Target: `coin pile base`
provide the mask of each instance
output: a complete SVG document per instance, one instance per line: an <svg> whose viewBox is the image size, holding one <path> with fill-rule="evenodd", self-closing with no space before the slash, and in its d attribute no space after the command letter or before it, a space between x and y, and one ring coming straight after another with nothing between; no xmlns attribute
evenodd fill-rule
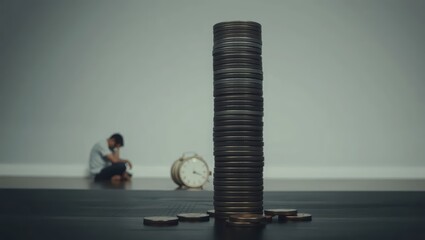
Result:
<svg viewBox="0 0 425 240"><path fill-rule="evenodd" d="M226 224L231 227L240 227L257 228L261 228L265 226L266 221L264 216L260 214L240 214L236 215L232 215L226 220Z"/></svg>

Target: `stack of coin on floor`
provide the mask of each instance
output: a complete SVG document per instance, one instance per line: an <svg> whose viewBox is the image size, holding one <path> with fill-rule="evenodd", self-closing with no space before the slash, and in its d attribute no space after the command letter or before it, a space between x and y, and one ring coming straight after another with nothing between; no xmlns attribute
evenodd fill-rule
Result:
<svg viewBox="0 0 425 240"><path fill-rule="evenodd" d="M217 23L213 26L214 34L213 61L214 75L214 131L213 135L215 163L214 174L214 198L215 218L223 220L234 214L263 214L263 168L264 164L263 145L263 92L262 87L263 77L261 52L262 54L261 25L255 22L233 21Z"/></svg>

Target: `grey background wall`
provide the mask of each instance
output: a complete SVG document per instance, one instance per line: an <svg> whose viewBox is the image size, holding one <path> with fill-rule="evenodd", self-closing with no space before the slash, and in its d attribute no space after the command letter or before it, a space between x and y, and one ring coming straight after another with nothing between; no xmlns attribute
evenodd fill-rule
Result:
<svg viewBox="0 0 425 240"><path fill-rule="evenodd" d="M388 0L360 1L313 0L291 1L170 1L159 0L141 1L68 1L46 0L32 1L0 0L0 175L84 176L91 145L115 132L121 132L125 137L126 145L122 153L135 163L134 173L138 176L168 176L171 163L186 151L197 151L213 167L212 140L213 97L212 92L212 25L218 22L232 20L251 20L260 22L263 27L263 47L265 114L265 177L324 178L425 178L425 1L392 1Z"/></svg>

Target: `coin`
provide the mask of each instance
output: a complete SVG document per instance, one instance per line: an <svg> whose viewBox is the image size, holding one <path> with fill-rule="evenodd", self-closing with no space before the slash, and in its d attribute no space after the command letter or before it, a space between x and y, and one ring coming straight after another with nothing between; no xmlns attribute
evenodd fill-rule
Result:
<svg viewBox="0 0 425 240"><path fill-rule="evenodd" d="M258 121L262 122L262 118L264 117L257 115L246 115L241 114L237 115L219 115L214 116L214 121L218 122L222 121L235 120L239 121L244 120L254 121Z"/></svg>
<svg viewBox="0 0 425 240"><path fill-rule="evenodd" d="M228 219L228 217L232 215L243 214L261 214L262 212L262 210L256 211L239 211L235 212L229 211L220 211L216 210L215 213L215 218L218 219Z"/></svg>
<svg viewBox="0 0 425 240"><path fill-rule="evenodd" d="M203 213L181 213L177 215L179 221L183 221L198 222L209 221L209 214Z"/></svg>
<svg viewBox="0 0 425 240"><path fill-rule="evenodd" d="M262 68L262 60L261 58L257 58L239 57L235 56L230 58L219 58L219 56L214 56L213 68L215 66L220 66L226 64L240 64L238 63L252 64L258 66L255 68Z"/></svg>
<svg viewBox="0 0 425 240"><path fill-rule="evenodd" d="M214 41L217 41L221 39L228 38L238 37L255 38L260 39L261 32L254 32L236 31L227 31L229 32L217 33L215 34L213 38Z"/></svg>
<svg viewBox="0 0 425 240"><path fill-rule="evenodd" d="M262 132L263 128L262 126L254 125L223 125L221 126L217 126L213 128L213 131L217 133L220 132L258 132ZM224 134L227 135L229 134Z"/></svg>
<svg viewBox="0 0 425 240"><path fill-rule="evenodd" d="M236 115L250 115L259 116L263 116L263 111L259 111L243 110L225 110L221 111L216 111L214 114L215 117L225 115L231 115L229 116Z"/></svg>
<svg viewBox="0 0 425 240"><path fill-rule="evenodd" d="M231 26L246 25L253 26L259 28L261 28L261 24L258 23L253 21L242 21L236 20L238 21L225 21L217 23L213 25L213 29L214 29L227 26Z"/></svg>
<svg viewBox="0 0 425 240"><path fill-rule="evenodd" d="M261 152L263 152L263 148L262 146L258 147L252 146L231 146L227 145L229 146L215 146L214 148L214 152L221 153L223 154L221 155L229 155L235 152L241 152L243 156L244 155L249 155L247 154L243 154L246 152L255 152L255 154L249 156L255 156L259 155L256 153ZM215 155L218 156L220 155Z"/></svg>
<svg viewBox="0 0 425 240"><path fill-rule="evenodd" d="M214 179L214 185L217 186L261 186L263 185L263 181L262 179L258 180L250 180L240 181L242 180L235 181L231 181L220 179Z"/></svg>
<svg viewBox="0 0 425 240"><path fill-rule="evenodd" d="M261 55L262 51L261 48L249 47L243 46L239 46L237 47L227 47L215 48L212 53L214 55L212 56L219 55L230 53L252 53Z"/></svg>
<svg viewBox="0 0 425 240"><path fill-rule="evenodd" d="M258 167L218 167L220 168L215 168L215 173L220 173L218 172L225 173L262 173L263 169L264 168Z"/></svg>
<svg viewBox="0 0 425 240"><path fill-rule="evenodd" d="M240 202L235 202L221 201L215 200L214 202L214 206L219 207L262 207L263 202L261 201L256 202L248 201L244 202L238 201Z"/></svg>
<svg viewBox="0 0 425 240"><path fill-rule="evenodd" d="M229 216L229 221L234 222L246 222L257 223L261 223L265 222L265 217L261 214L236 214L238 215L233 215Z"/></svg>
<svg viewBox="0 0 425 240"><path fill-rule="evenodd" d="M263 112L263 107L254 106L246 105L229 105L225 106L222 106L214 107L214 111L218 112L230 110L243 110L252 111Z"/></svg>
<svg viewBox="0 0 425 240"><path fill-rule="evenodd" d="M230 78L250 78L254 79L263 80L263 76L262 74L248 73L224 73L218 75L218 74L213 76L213 78L215 81L218 80Z"/></svg>
<svg viewBox="0 0 425 240"><path fill-rule="evenodd" d="M220 42L215 42L213 48L214 49L220 48L223 47L236 47L241 46L257 48L262 48L262 44L256 42L248 41L222 41Z"/></svg>
<svg viewBox="0 0 425 240"><path fill-rule="evenodd" d="M276 216L293 216L297 215L297 209L265 209L264 212L265 215Z"/></svg>
<svg viewBox="0 0 425 240"><path fill-rule="evenodd" d="M214 191L214 196L219 197L239 196L249 196L253 197L257 196L263 196L263 191L261 190L252 190L236 191L232 190L226 191L216 190L218 191Z"/></svg>
<svg viewBox="0 0 425 240"><path fill-rule="evenodd" d="M214 217L215 213L215 210L207 210L207 214L211 217Z"/></svg>
<svg viewBox="0 0 425 240"><path fill-rule="evenodd" d="M242 46L238 46L240 47L227 47L215 48L212 53L213 55L213 56L225 54L230 53L252 53L256 54L261 55L262 51L261 48L248 47Z"/></svg>
<svg viewBox="0 0 425 240"><path fill-rule="evenodd" d="M260 205L256 207L223 207L215 206L215 212L216 216L217 216L219 212L232 212L239 213L237 212L250 213L257 213L262 211L262 205Z"/></svg>
<svg viewBox="0 0 425 240"><path fill-rule="evenodd" d="M264 146L264 143L261 141L229 141L225 142L215 142L214 145L215 147L226 146L256 146L260 147Z"/></svg>
<svg viewBox="0 0 425 240"><path fill-rule="evenodd" d="M251 89L262 90L262 84L255 83L249 82L245 82L241 81L237 83L233 83L223 82L219 84L215 84L214 87L214 91L220 91L229 89L239 88L244 89L246 88ZM237 93L240 94L242 93Z"/></svg>
<svg viewBox="0 0 425 240"><path fill-rule="evenodd" d="M219 177L217 178L224 177L230 177L247 178L256 178L263 177L263 175L262 171L258 172L255 173L253 172L243 173L245 172L240 172L235 175L235 173L229 172L231 173L225 172L214 172L214 177Z"/></svg>
<svg viewBox="0 0 425 240"><path fill-rule="evenodd" d="M228 95L214 98L214 102L226 101L231 100L249 100L254 101L263 102L263 97L261 96L249 94L236 94L232 95Z"/></svg>
<svg viewBox="0 0 425 240"><path fill-rule="evenodd" d="M262 40L260 38L246 37L227 37L223 38L217 38L214 42L214 44L218 44L222 42L254 42L260 44L262 44Z"/></svg>
<svg viewBox="0 0 425 240"><path fill-rule="evenodd" d="M307 213L298 213L297 215L291 216L278 216L278 220L281 221L312 221L312 215Z"/></svg>
<svg viewBox="0 0 425 240"><path fill-rule="evenodd" d="M219 121L218 120L214 122L214 126L218 126L235 125L239 125L237 126L243 125L262 126L264 125L263 121L260 119L243 119L231 120L233 119L228 120L224 119Z"/></svg>
<svg viewBox="0 0 425 240"><path fill-rule="evenodd" d="M226 79L222 79L214 81L214 87L223 85L227 85L232 84L236 86L240 85L241 84L249 84L257 86L262 87L263 83L263 81L258 79L252 78L254 79L249 79L231 78L224 78Z"/></svg>
<svg viewBox="0 0 425 240"><path fill-rule="evenodd" d="M262 89L263 89L262 85L249 83L240 82L238 83L223 83L218 85L214 85L214 91L216 92L217 96L220 96L226 94L232 95L230 93L235 91L235 89L240 89L241 91L235 93L238 94L245 94L245 92L250 91L250 92L246 94L255 94L255 92L259 92L262 93ZM223 93L219 92L223 91Z"/></svg>
<svg viewBox="0 0 425 240"><path fill-rule="evenodd" d="M262 156L216 156L215 159L215 161L224 161L228 162L239 161L257 161L262 162L264 161L264 157Z"/></svg>
<svg viewBox="0 0 425 240"><path fill-rule="evenodd" d="M171 226L178 225L178 219L177 217L167 216L153 216L149 217L144 217L144 219L143 224L149 226Z"/></svg>
<svg viewBox="0 0 425 240"><path fill-rule="evenodd" d="M218 55L213 55L213 58L214 62L217 61L219 61L223 59L226 61L227 61L230 59L236 59L243 60L239 62L245 62L244 59L254 61L252 60L257 60L257 62L262 63L261 61L262 59L261 55L260 55L256 53L249 53L243 52L237 53L239 52L234 52L232 53L226 53Z"/></svg>
<svg viewBox="0 0 425 240"><path fill-rule="evenodd" d="M262 131L247 131L249 130L244 131L244 130L233 131L227 130L229 131L217 131L213 132L213 136L215 137L232 136L255 136L260 137L264 134L263 133Z"/></svg>
<svg viewBox="0 0 425 240"><path fill-rule="evenodd" d="M220 70L238 68L244 68L253 69L259 71L263 70L262 69L262 65L260 64L246 63L240 62L237 62L233 63L217 64L213 65L213 68L214 72Z"/></svg>
<svg viewBox="0 0 425 240"><path fill-rule="evenodd" d="M262 137L246 136L223 136L221 137L215 137L212 139L216 142L227 141L263 141L263 139Z"/></svg>
<svg viewBox="0 0 425 240"><path fill-rule="evenodd" d="M262 195L260 196L225 196L227 197L221 196L214 196L214 201L220 201L237 202L244 202L249 201L256 202L264 200Z"/></svg>
<svg viewBox="0 0 425 240"><path fill-rule="evenodd" d="M222 186L214 185L214 190L223 191L258 191L263 190L263 186L262 185L258 186L241 186L243 185L237 186L227 186L229 185Z"/></svg>
<svg viewBox="0 0 425 240"><path fill-rule="evenodd" d="M258 88L222 88L220 89L214 89L213 95L216 97L229 95L238 94L252 94L262 96L263 94L263 90ZM261 116L263 115L262 113ZM243 112L242 114L244 114Z"/></svg>
<svg viewBox="0 0 425 240"><path fill-rule="evenodd" d="M214 34L213 40L215 41L220 39L232 37L247 37L260 39L261 37L261 31L238 30L234 29L233 30L225 31L216 31Z"/></svg>
<svg viewBox="0 0 425 240"><path fill-rule="evenodd" d="M237 25L231 25L221 26L213 29L214 36L216 36L220 34L233 33L246 33L257 34L261 34L261 28L254 26L244 25L241 24Z"/></svg>
<svg viewBox="0 0 425 240"><path fill-rule="evenodd" d="M214 151L214 156L218 156L216 157L223 156L264 156L264 152L262 151Z"/></svg>
<svg viewBox="0 0 425 240"><path fill-rule="evenodd" d="M241 162L236 161L234 162L215 162L215 167L262 167L264 166L264 162L253 162L239 161Z"/></svg>
<svg viewBox="0 0 425 240"><path fill-rule="evenodd" d="M273 222L273 216L267 215L263 215L266 222L269 223Z"/></svg>

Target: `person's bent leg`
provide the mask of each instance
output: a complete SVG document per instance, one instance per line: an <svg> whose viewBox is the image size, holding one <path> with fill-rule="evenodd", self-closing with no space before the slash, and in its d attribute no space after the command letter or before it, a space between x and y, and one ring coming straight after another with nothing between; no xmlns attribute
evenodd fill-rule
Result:
<svg viewBox="0 0 425 240"><path fill-rule="evenodd" d="M110 181L114 175L122 175L125 173L126 169L125 163L116 163L102 169L100 173L95 176L95 181Z"/></svg>

